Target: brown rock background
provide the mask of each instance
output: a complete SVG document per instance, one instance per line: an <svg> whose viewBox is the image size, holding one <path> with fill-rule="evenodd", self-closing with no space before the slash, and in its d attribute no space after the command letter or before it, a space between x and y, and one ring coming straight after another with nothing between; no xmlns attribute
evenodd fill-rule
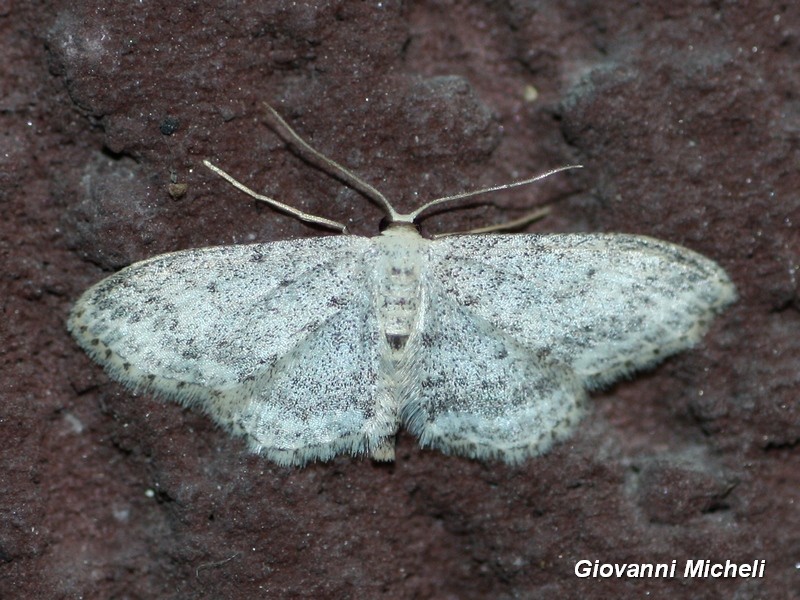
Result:
<svg viewBox="0 0 800 600"><path fill-rule="evenodd" d="M789 598L800 586L800 293L800 156L800 8L793 3L756 2L316 2L0 2L0 494L0 598L639 598ZM588 168L431 217L422 226L428 232L472 227L519 216L535 205L555 201L554 214L528 231L618 231L648 234L693 248L722 263L737 284L742 299L718 321L699 347L594 397L594 412L567 443L519 468L482 464L419 449L411 435L400 435L397 462L387 467L348 457L302 469L283 469L256 457L197 413L124 391L82 353L63 327L70 306L83 290L115 269L158 253L185 248L322 234L237 194L199 165L208 156L247 183L301 209L347 221L357 233L374 235L381 214L358 195L296 159L262 122L263 99L271 100L303 135L408 209L432 197L512 180L577 160ZM578 579L575 561L664 562L700 559L768 562L764 579Z"/></svg>

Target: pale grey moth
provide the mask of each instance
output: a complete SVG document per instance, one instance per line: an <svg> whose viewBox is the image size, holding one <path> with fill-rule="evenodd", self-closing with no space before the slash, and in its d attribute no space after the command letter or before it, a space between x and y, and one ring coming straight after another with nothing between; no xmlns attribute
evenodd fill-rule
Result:
<svg viewBox="0 0 800 600"><path fill-rule="evenodd" d="M421 445L452 454L516 463L544 452L571 432L584 411L586 393L697 343L716 314L736 299L735 287L716 263L686 248L643 236L619 234L476 234L424 239L412 224L422 211L443 202L534 180L435 200L409 214L399 214L380 192L306 144L270 106L270 125L306 159L339 177L383 207L390 225L377 237L347 235L345 225L303 213L252 191L206 161L206 165L243 191L301 219L340 229L344 235L188 250L162 255L129 266L87 290L75 305L67 326L82 347L114 378L129 387L200 408L222 427L246 438L252 450L282 465L301 465L345 453L393 460L395 435L401 425L420 438Z"/></svg>

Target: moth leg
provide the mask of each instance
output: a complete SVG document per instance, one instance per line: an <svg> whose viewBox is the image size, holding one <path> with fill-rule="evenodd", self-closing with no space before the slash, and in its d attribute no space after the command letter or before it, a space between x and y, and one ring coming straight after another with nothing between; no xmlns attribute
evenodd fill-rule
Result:
<svg viewBox="0 0 800 600"><path fill-rule="evenodd" d="M450 232L441 233L432 235L432 239L438 239L451 236L493 233L499 231L507 231L516 230L545 217L551 212L552 205L545 205L517 219L464 231Z"/></svg>

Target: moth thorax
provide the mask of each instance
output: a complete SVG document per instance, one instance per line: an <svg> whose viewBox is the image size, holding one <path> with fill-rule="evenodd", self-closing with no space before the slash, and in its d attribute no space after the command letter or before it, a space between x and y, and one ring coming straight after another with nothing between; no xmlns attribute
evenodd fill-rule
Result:
<svg viewBox="0 0 800 600"><path fill-rule="evenodd" d="M378 267L377 280L378 288L376 297L378 304L377 308L379 322L388 344L393 351L402 351L418 320L420 305L421 246L416 243L396 243L400 240L387 239L385 244L381 244L383 252ZM417 236L418 241L424 241Z"/></svg>

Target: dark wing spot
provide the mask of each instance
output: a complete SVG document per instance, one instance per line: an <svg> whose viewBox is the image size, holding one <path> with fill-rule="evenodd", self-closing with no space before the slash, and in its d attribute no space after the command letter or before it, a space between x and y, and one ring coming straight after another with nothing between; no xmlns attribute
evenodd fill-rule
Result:
<svg viewBox="0 0 800 600"><path fill-rule="evenodd" d="M393 350L400 350L405 347L409 336L407 335L397 335L387 334L386 337L388 343Z"/></svg>

